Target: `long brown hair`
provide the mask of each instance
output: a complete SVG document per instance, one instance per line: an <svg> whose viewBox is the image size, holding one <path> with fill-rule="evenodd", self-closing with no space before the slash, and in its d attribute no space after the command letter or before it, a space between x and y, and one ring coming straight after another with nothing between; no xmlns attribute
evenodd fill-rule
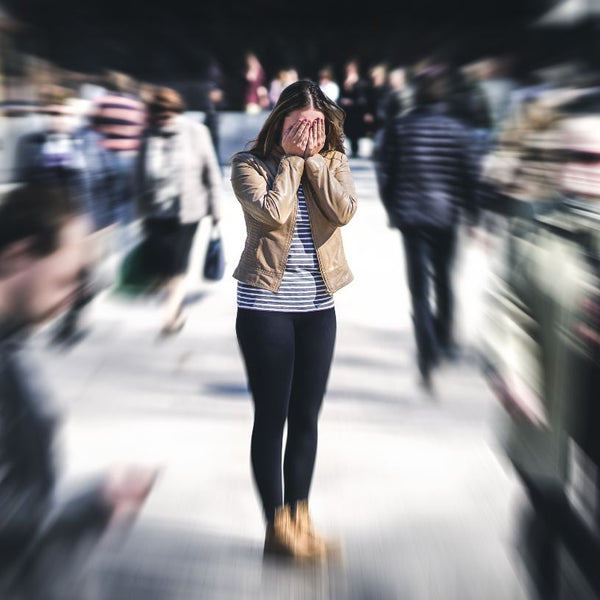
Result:
<svg viewBox="0 0 600 600"><path fill-rule="evenodd" d="M310 80L303 79L289 85L282 91L276 104L267 118L256 139L251 144L250 152L262 158L266 158L281 143L282 129L285 118L292 112L310 107L323 113L325 118L325 127L326 139L322 152L337 151L345 153L343 128L345 113L343 109L325 95L317 84Z"/></svg>

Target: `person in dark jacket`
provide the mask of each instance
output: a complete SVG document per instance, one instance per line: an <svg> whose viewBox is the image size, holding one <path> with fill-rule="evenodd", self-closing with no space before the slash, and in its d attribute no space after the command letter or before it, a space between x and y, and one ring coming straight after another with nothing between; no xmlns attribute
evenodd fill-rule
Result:
<svg viewBox="0 0 600 600"><path fill-rule="evenodd" d="M476 173L472 166L469 150L470 131L464 123L451 114L448 102L450 81L445 67L430 66L417 77L415 84L415 108L407 114L392 120L386 129L376 167L379 193L389 218L389 224L399 229L403 237L408 284L411 295L414 327L418 357L418 365L423 384L430 389L432 371L443 355L451 356L456 352L453 331L454 304L452 284L452 267L462 210L472 226L476 213ZM432 276L435 295L435 313L430 303L430 272Z"/></svg>
<svg viewBox="0 0 600 600"><path fill-rule="evenodd" d="M135 516L151 489L156 473L152 467L119 467L87 485L72 498L59 501L57 491L59 472L55 451L56 431L60 416L28 350L28 338L36 328L59 315L76 296L81 272L85 269L88 243L88 223L68 188L42 183L26 183L10 191L0 202L0 598L14 598L13 593L26 593L25 598L45 600L71 598L66 594L75 568L81 566L83 544L99 538L108 525L129 520Z"/></svg>
<svg viewBox="0 0 600 600"><path fill-rule="evenodd" d="M338 104L345 110L344 132L350 145L350 154L352 158L358 157L360 140L366 135L365 120L364 120L367 107L367 93L368 81L364 79L360 73L358 60L350 59L345 66L345 75L341 86Z"/></svg>

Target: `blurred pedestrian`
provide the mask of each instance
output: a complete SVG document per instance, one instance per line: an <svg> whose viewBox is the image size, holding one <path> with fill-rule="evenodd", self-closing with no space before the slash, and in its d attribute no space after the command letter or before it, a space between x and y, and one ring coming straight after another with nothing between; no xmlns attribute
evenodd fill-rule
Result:
<svg viewBox="0 0 600 600"><path fill-rule="evenodd" d="M472 132L474 155L478 157L478 161L481 163L494 144L494 127L490 105L480 81L477 77L475 68L471 65L466 65L457 72L451 101L453 113L467 125Z"/></svg>
<svg viewBox="0 0 600 600"><path fill-rule="evenodd" d="M111 221L117 225L119 230L120 245L123 252L132 246L135 240L131 229L137 217L135 210L134 167L146 121L145 106L136 93L134 81L127 74L115 71L109 71L106 76L106 92L95 100L92 109L95 129L102 135L101 145L104 151L104 159L106 167L106 184L111 196L110 205Z"/></svg>
<svg viewBox="0 0 600 600"><path fill-rule="evenodd" d="M402 67L391 68L388 74L388 90L385 102L385 109L386 121L391 118L408 113L412 108L412 101L413 91L409 79L408 69Z"/></svg>
<svg viewBox="0 0 600 600"><path fill-rule="evenodd" d="M417 348L417 361L423 384L431 391L432 373L442 357L454 357L456 353L454 334L454 297L452 271L462 210L470 227L476 222L476 179L469 150L470 132L462 122L449 114L449 78L445 67L432 65L418 76L416 82L415 109L408 114L394 119L385 132L377 170L379 193L388 215L390 224L400 230L403 238L407 277L412 303L412 312ZM430 303L430 272L432 277L435 294L435 312Z"/></svg>
<svg viewBox="0 0 600 600"><path fill-rule="evenodd" d="M161 332L167 335L179 332L186 321L184 306L189 258L200 220L207 216L212 216L213 227L219 224L221 213L222 175L208 127L183 115L185 107L181 96L171 88L161 87L156 90L148 109L149 126L144 135L136 171L140 215L143 221L145 262L147 269L156 274L167 293L165 317Z"/></svg>
<svg viewBox="0 0 600 600"><path fill-rule="evenodd" d="M332 101L337 102L340 94L340 89L338 84L335 79L333 70L330 66L325 66L319 71L318 78L318 82L319 86L325 95L329 97Z"/></svg>
<svg viewBox="0 0 600 600"><path fill-rule="evenodd" d="M21 137L17 146L16 163L16 181L21 183L28 182L36 182L69 186L77 198L82 199L84 162L82 143L76 127L76 112L71 102L75 94L68 89L57 84L42 89L38 113L42 118L42 124L40 128Z"/></svg>
<svg viewBox="0 0 600 600"><path fill-rule="evenodd" d="M340 228L351 220L356 210L356 194L343 143L343 112L312 81L300 80L284 90L249 151L233 155L231 178L233 189L242 207L247 227L247 240L234 276L238 281L236 331L254 404L254 422L251 445L251 457L253 472L267 523L264 553L286 554L296 558L321 558L334 549L312 527L308 509L308 499L316 456L319 413L325 392L334 350L336 322L333 294L353 279L344 255ZM287 421L287 434L282 483L282 436Z"/></svg>
<svg viewBox="0 0 600 600"><path fill-rule="evenodd" d="M538 196L518 193L512 206L527 204L527 209L507 212L507 227L503 234L508 249L494 271L487 292L486 321L482 325L482 361L485 377L502 410L494 416L496 439L523 487L529 502L527 522L520 514L519 522L529 524L528 543L522 545L524 563L535 587L535 598L558 598L563 595L565 576L563 560L565 556L594 588L598 592L595 558L598 540L595 515L599 483L597 477L600 454L598 390L600 379L600 293L598 205L600 198L600 89L591 87L577 91L567 87L549 92L542 102L545 122L533 138L523 129L523 145L529 140L545 151L544 160L535 155L535 170L522 169L515 173L516 180L534 175L545 182L536 184ZM529 184L525 182L514 190L518 192ZM572 540L565 554L565 540Z"/></svg>
<svg viewBox="0 0 600 600"><path fill-rule="evenodd" d="M358 61L354 60L350 60L346 63L344 77L341 88L338 102L345 111L346 115L344 124L346 137L349 140L351 157L356 158L359 154L359 142L365 135L366 131L364 118L367 107L367 82L361 75Z"/></svg>
<svg viewBox="0 0 600 600"><path fill-rule="evenodd" d="M407 79L407 70L401 67L397 67L390 70L387 74L387 84L385 93L378 105L378 109L377 128L375 132L374 138L372 158L376 164L379 162L382 150L382 144L386 127L397 117L408 113L412 108L412 91Z"/></svg>
<svg viewBox="0 0 600 600"><path fill-rule="evenodd" d="M223 76L219 65L213 57L206 57L206 63L199 71L196 77L188 81L183 82L179 81L166 85L176 90L181 96L186 106L186 111L202 113L203 122L209 129L215 150L220 164L220 117L219 112L225 106L225 97Z"/></svg>
<svg viewBox="0 0 600 600"><path fill-rule="evenodd" d="M41 95L40 112L44 119L42 128L25 136L20 140L17 151L17 181L21 183L25 182L67 186L82 209L95 219L98 207L91 199L89 181L90 174L85 129L77 126L77 115L72 102L74 95L69 89L56 85L45 88ZM71 345L82 338L85 332L81 324L81 313L84 307L88 305L93 296L87 286L82 285L69 309L57 323L51 337L51 341L62 346Z"/></svg>
<svg viewBox="0 0 600 600"><path fill-rule="evenodd" d="M480 61L475 65L474 76L483 90L488 104L492 128L494 133L498 133L503 127L511 107L513 94L519 87L512 73L514 66L514 61L512 57L506 55L491 57Z"/></svg>
<svg viewBox="0 0 600 600"><path fill-rule="evenodd" d="M298 73L296 69L292 67L279 70L276 77L272 79L269 88L269 94L270 106L274 107L283 89L292 83L298 80Z"/></svg>
<svg viewBox="0 0 600 600"><path fill-rule="evenodd" d="M265 71L257 55L250 51L245 54L245 70L244 74L246 82L246 86L244 96L244 107L246 112L250 114L256 114L269 108L269 100L266 77Z"/></svg>
<svg viewBox="0 0 600 600"><path fill-rule="evenodd" d="M378 132L382 128L385 123L386 111L385 105L390 89L388 78L388 67L386 63L377 63L370 68L369 73L369 77L366 88L366 108L364 117L365 125L365 135L373 140Z"/></svg>
<svg viewBox="0 0 600 600"><path fill-rule="evenodd" d="M216 59L210 56L205 73L201 80L201 85L204 92L204 108L199 109L204 112L204 123L209 129L219 164L221 164L221 158L220 149L221 145L220 128L220 111L224 109L227 100L225 95L224 84L224 76L220 65Z"/></svg>
<svg viewBox="0 0 600 600"><path fill-rule="evenodd" d="M119 467L87 485L76 496L60 501L57 496L59 474L55 449L56 431L60 414L52 404L49 390L44 386L27 344L30 334L64 310L76 295L82 270L86 268L88 252L88 223L69 188L45 183L26 183L9 192L0 205L0 449L0 587L4 585L2 597L20 597L58 600L71 596L74 576L78 575L85 556L82 552L112 524L127 522L134 518L151 490L156 474L152 467Z"/></svg>

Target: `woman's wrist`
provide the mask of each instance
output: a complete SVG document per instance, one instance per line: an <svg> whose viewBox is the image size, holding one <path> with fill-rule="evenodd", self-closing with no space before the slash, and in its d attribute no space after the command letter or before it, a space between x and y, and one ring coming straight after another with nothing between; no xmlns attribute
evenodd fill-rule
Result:
<svg viewBox="0 0 600 600"><path fill-rule="evenodd" d="M300 149L293 149L287 150L284 148L282 148L283 152L283 156L296 156L303 157L304 153L305 152L298 150Z"/></svg>
<svg viewBox="0 0 600 600"><path fill-rule="evenodd" d="M324 160L321 154L317 153L312 155L305 158L305 161L309 163L307 164L319 165L323 163L324 165Z"/></svg>

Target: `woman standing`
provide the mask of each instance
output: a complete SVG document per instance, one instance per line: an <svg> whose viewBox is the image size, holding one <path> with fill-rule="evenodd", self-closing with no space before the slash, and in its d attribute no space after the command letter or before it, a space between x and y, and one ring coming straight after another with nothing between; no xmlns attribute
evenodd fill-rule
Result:
<svg viewBox="0 0 600 600"><path fill-rule="evenodd" d="M344 255L340 227L348 223L355 213L357 204L354 186L343 144L343 110L323 94L316 82L301 80L285 87L249 152L238 152L232 159L231 178L233 189L243 209L247 231L246 243L234 275L238 282L236 331L254 404L254 422L251 443L251 459L254 476L267 522L264 552L309 559L324 557L333 547L325 542L312 527L308 510L308 498L317 450L317 424L334 350L336 323L333 294L353 279ZM282 439L287 420L287 436L282 476Z"/></svg>
<svg viewBox="0 0 600 600"><path fill-rule="evenodd" d="M174 90L162 87L156 90L148 106L149 126L140 149L137 173L140 211L145 235L144 251L146 267L158 276L167 292L165 320L161 331L165 335L176 333L183 327L185 320L183 305L186 289L185 285L190 253L199 222L205 216L212 215L213 227L220 221L222 176L209 130L206 126L183 115L184 105L180 95Z"/></svg>

